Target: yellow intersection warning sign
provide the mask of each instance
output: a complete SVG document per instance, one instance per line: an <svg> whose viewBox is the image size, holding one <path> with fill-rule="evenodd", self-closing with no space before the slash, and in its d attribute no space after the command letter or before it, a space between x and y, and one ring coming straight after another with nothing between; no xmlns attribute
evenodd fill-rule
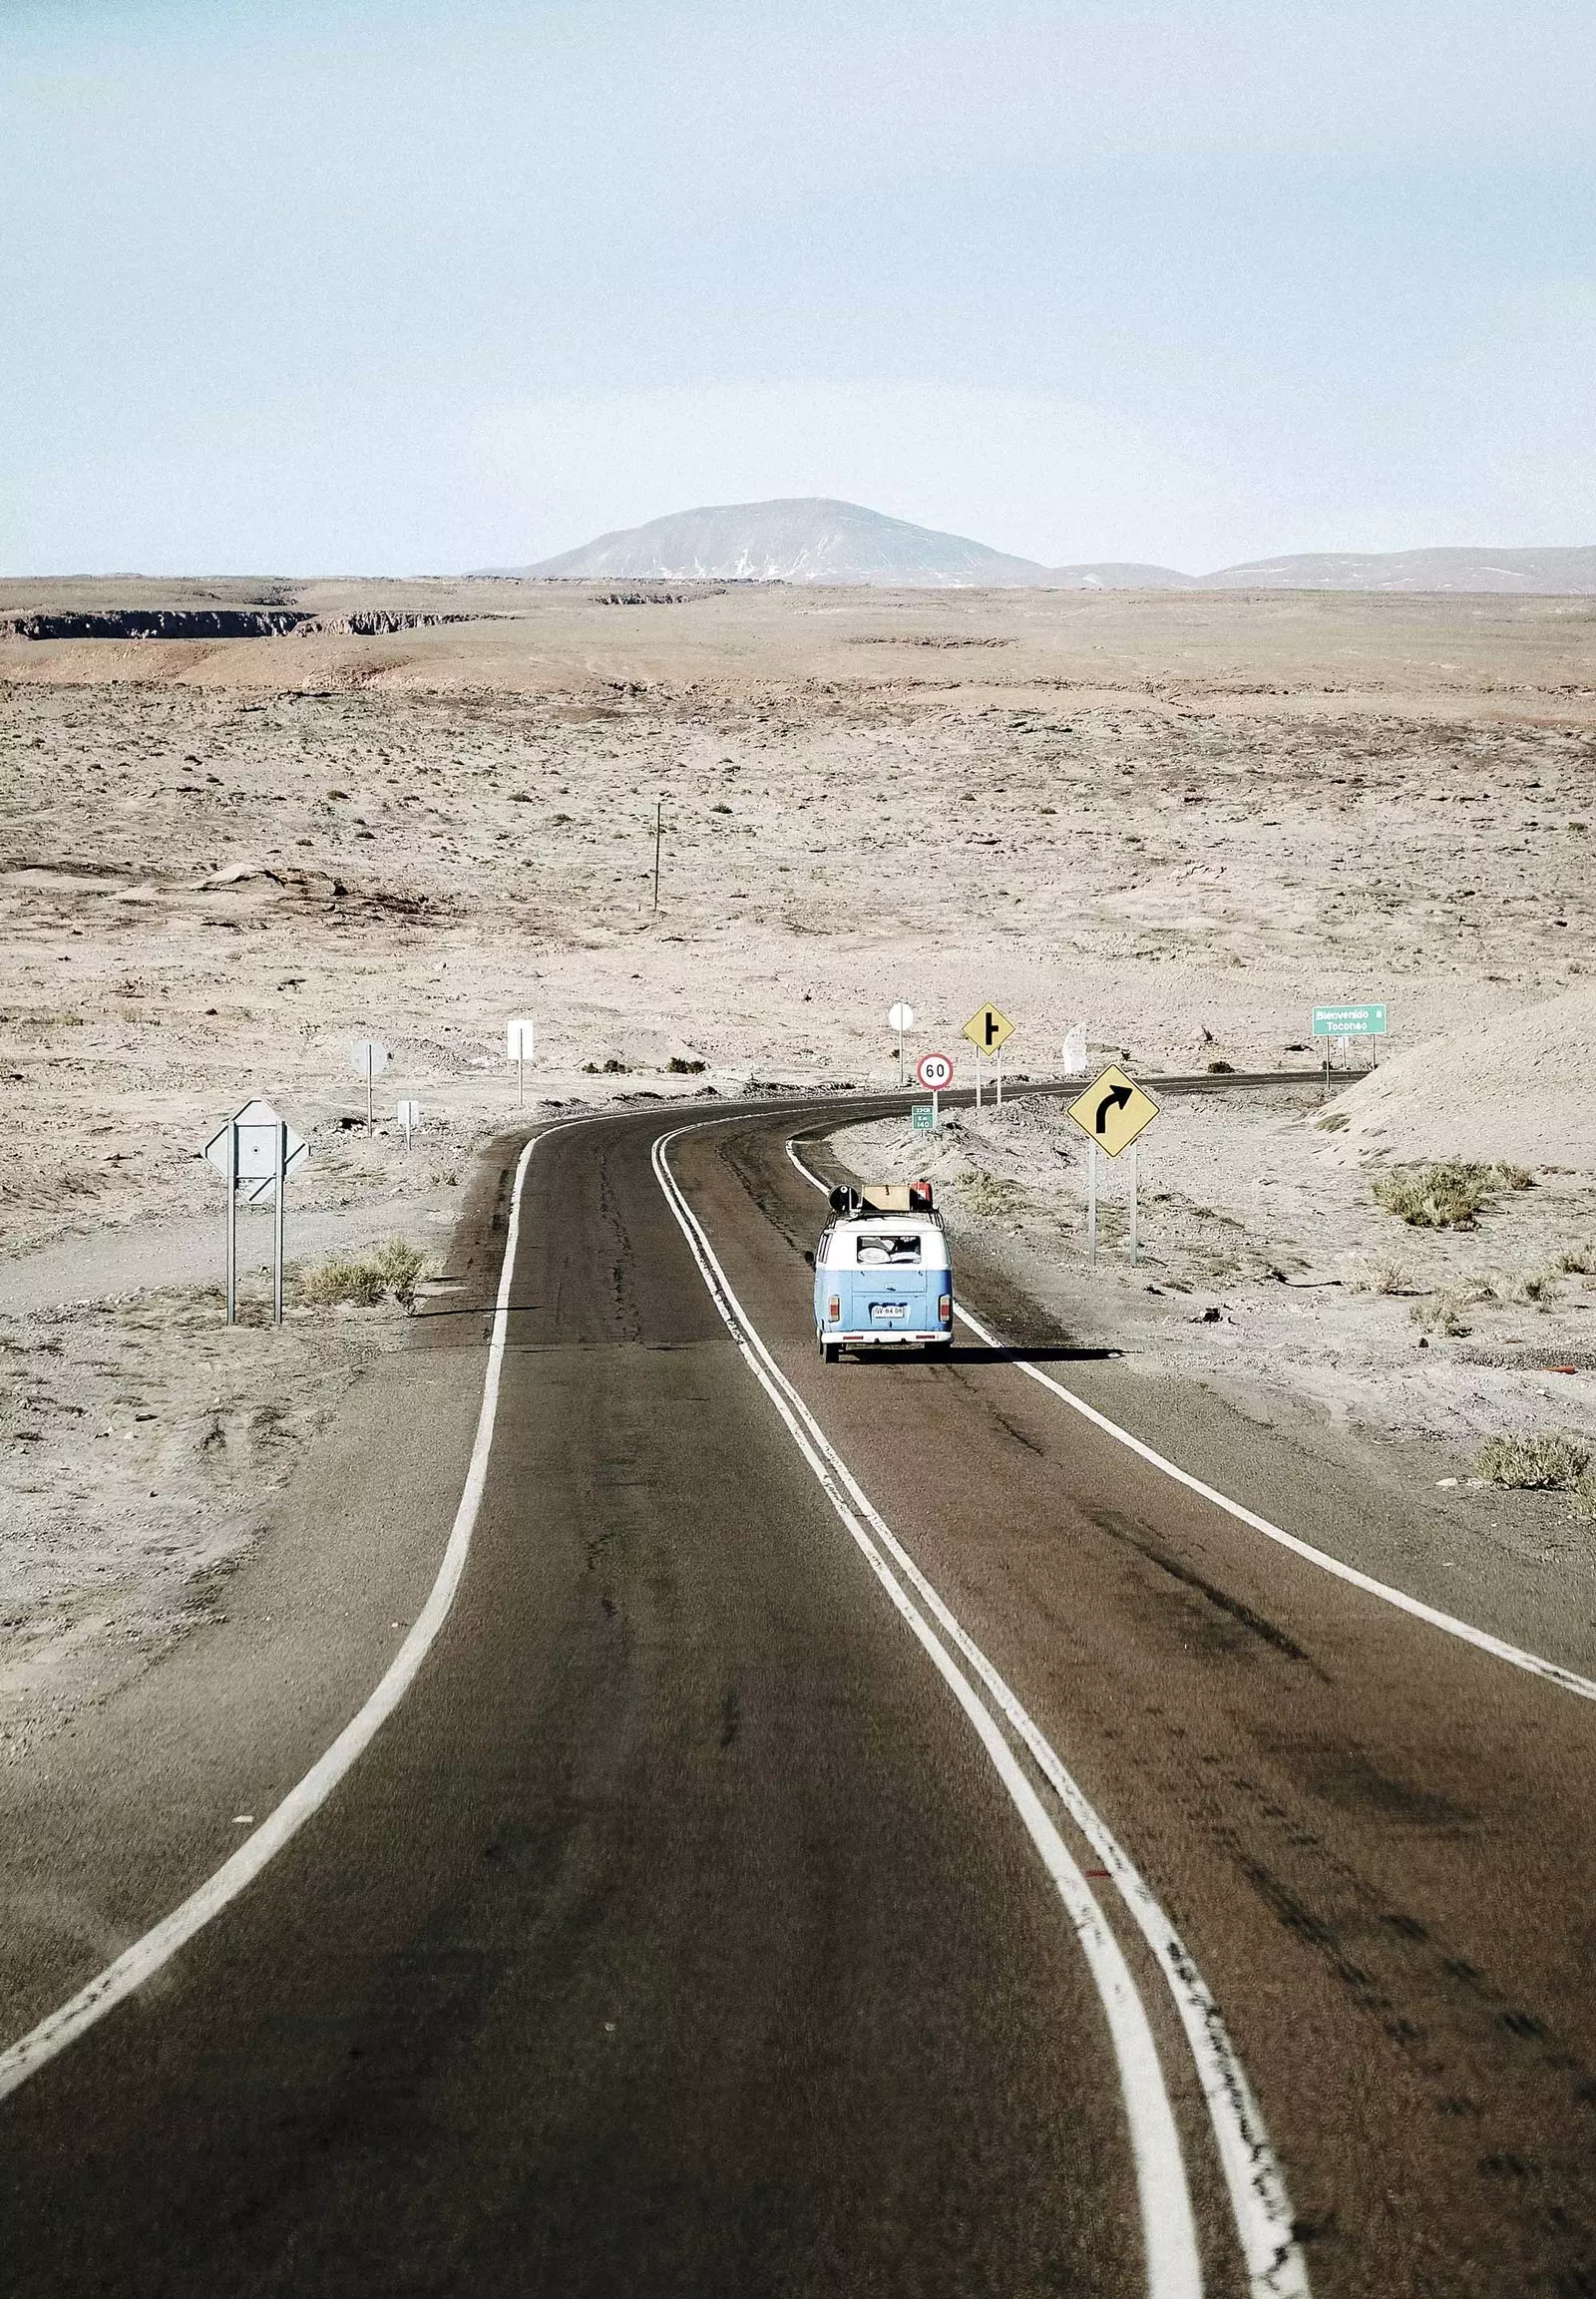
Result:
<svg viewBox="0 0 1596 2299"><path fill-rule="evenodd" d="M1014 1031L1014 1023L993 1004L987 1002L963 1026L962 1032L983 1054L996 1054Z"/></svg>
<svg viewBox="0 0 1596 2299"><path fill-rule="evenodd" d="M1111 1065L1068 1107L1068 1115L1093 1143L1114 1157L1130 1146L1159 1113L1158 1105L1117 1065Z"/></svg>

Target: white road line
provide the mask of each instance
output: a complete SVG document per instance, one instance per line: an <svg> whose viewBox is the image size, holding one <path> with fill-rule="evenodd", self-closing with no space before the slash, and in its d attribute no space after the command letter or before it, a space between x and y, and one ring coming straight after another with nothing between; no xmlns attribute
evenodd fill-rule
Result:
<svg viewBox="0 0 1596 2299"><path fill-rule="evenodd" d="M436 1580L423 1608L381 1680L354 1718L272 1813L201 1886L34 2029L0 2053L0 2099L7 2097L161 1969L180 1949L244 1890L330 1796L409 1690L449 1614L464 1571L484 1491L495 1426L526 1173L541 1134L527 1143L518 1162L478 1423L466 1480Z"/></svg>
<svg viewBox="0 0 1596 2299"><path fill-rule="evenodd" d="M1091 1890L991 1713L892 1567L905 1567L921 1594L934 1596L773 1357L744 1311L668 1166L669 1143L700 1127L682 1127L657 1139L652 1153L655 1174L719 1313L750 1369L766 1391L840 1519L967 1716L1047 1870L1078 1938L1105 2012L1119 2076L1136 2175L1149 2299L1201 2299L1202 2277L1194 2220L1174 2115L1147 2016L1121 1949ZM1306 2282L1274 2282L1257 2287L1272 2293L1306 2292ZM977 1648L960 1633L960 1648L973 1659ZM939 1599L934 1602L939 1619L953 1621Z"/></svg>
<svg viewBox="0 0 1596 2299"><path fill-rule="evenodd" d="M1021 1703L914 1563L888 1533L896 1557L948 1635L973 1666L1102 1863L1160 1967L1175 2003L1205 2097L1254 2299L1306 2299L1309 2288L1306 2266L1292 2231L1293 2214L1286 2183L1257 2102L1219 2009L1186 1945L1139 1871ZM788 1156L804 1179L823 1192L826 1185L804 1164L789 1139Z"/></svg>
<svg viewBox="0 0 1596 2299"><path fill-rule="evenodd" d="M1290 1533L1175 1464L1039 1368L1017 1357L1014 1366L1118 1443L1167 1476L1237 1520L1330 1575L1493 1657L1583 1699L1596 1701L1595 1681L1497 1637L1367 1574ZM956 1303L956 1316L983 1341L995 1347L1004 1345L982 1324ZM795 1168L811 1185L823 1191L827 1187L802 1161L791 1138L786 1151Z"/></svg>

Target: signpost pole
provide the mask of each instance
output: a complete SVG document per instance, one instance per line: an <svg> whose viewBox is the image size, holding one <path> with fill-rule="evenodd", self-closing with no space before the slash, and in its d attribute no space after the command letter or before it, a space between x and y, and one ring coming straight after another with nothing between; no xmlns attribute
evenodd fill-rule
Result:
<svg viewBox="0 0 1596 2299"><path fill-rule="evenodd" d="M1000 1113L1002 1103L1002 1050L999 1044L996 1057L995 1067L996 1071L996 1110Z"/></svg>
<svg viewBox="0 0 1596 2299"><path fill-rule="evenodd" d="M938 1089L933 1089L932 1098L932 1115L933 1131L938 1128L940 1121L939 1113L940 1101L940 1095Z"/></svg>
<svg viewBox="0 0 1596 2299"><path fill-rule="evenodd" d="M374 1051L372 1041L367 1039L364 1050L364 1060L367 1107L367 1125L368 1139L374 1135L373 1099Z"/></svg>
<svg viewBox="0 0 1596 2299"><path fill-rule="evenodd" d="M659 908L660 854L662 830L662 795L656 798L656 810L653 869L653 909L656 914Z"/></svg>
<svg viewBox="0 0 1596 2299"><path fill-rule="evenodd" d="M983 1104L983 1098L982 1055L978 1046L976 1053L976 1073L975 1108L977 1112L981 1111Z"/></svg>
<svg viewBox="0 0 1596 2299"><path fill-rule="evenodd" d="M898 1081L900 1090L904 1089L906 1082L904 1032L901 1026L898 1032Z"/></svg>
<svg viewBox="0 0 1596 2299"><path fill-rule="evenodd" d="M1087 1251L1088 1267L1094 1269L1095 1265L1097 1236L1097 1174L1098 1156L1096 1143L1091 1140L1088 1144L1087 1232Z"/></svg>
<svg viewBox="0 0 1596 2299"><path fill-rule="evenodd" d="M225 1236L226 1267L225 1284L226 1323L229 1327L236 1322L236 1191L238 1172L238 1127L235 1119L229 1122L227 1129Z"/></svg>
<svg viewBox="0 0 1596 2299"><path fill-rule="evenodd" d="M275 1130L275 1188L273 1214L274 1246L273 1271L273 1323L280 1327L283 1322L283 1298L285 1219L285 1189L287 1162L287 1123L280 1118Z"/></svg>
<svg viewBox="0 0 1596 2299"><path fill-rule="evenodd" d="M1129 1259L1133 1267L1138 1261L1138 1144L1132 1143L1127 1153L1129 1162L1129 1209L1128 1232Z"/></svg>
<svg viewBox="0 0 1596 2299"><path fill-rule="evenodd" d="M518 1107L524 1107L524 1083L525 1037L524 1032L518 1032Z"/></svg>

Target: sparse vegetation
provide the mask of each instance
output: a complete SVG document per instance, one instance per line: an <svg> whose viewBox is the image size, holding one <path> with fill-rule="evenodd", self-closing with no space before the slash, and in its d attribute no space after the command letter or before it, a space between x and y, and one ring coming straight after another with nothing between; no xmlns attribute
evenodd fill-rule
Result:
<svg viewBox="0 0 1596 2299"><path fill-rule="evenodd" d="M1026 1201L1026 1193L1020 1185L1009 1178L986 1171L974 1169L959 1177L955 1185L961 1197L973 1213L984 1218L995 1218L1019 1211Z"/></svg>
<svg viewBox="0 0 1596 2299"><path fill-rule="evenodd" d="M1443 1338L1462 1338L1472 1330L1464 1314L1466 1304L1462 1296L1456 1293L1448 1293L1415 1302L1409 1313L1411 1320L1423 1333L1437 1335Z"/></svg>
<svg viewBox="0 0 1596 2299"><path fill-rule="evenodd" d="M707 1065L703 1060L672 1055L666 1064L667 1071L673 1074L694 1075L703 1073Z"/></svg>
<svg viewBox="0 0 1596 2299"><path fill-rule="evenodd" d="M349 1305L370 1308L390 1297L408 1310L413 1305L416 1284L426 1260L422 1252L397 1237L388 1241L364 1257L347 1259L331 1258L301 1274L297 1287L303 1300L317 1306Z"/></svg>
<svg viewBox="0 0 1596 2299"><path fill-rule="evenodd" d="M1596 1275L1596 1246L1588 1245L1565 1250L1558 1255L1555 1266L1561 1273L1578 1275Z"/></svg>
<svg viewBox="0 0 1596 2299"><path fill-rule="evenodd" d="M1413 1277L1405 1265L1394 1259L1383 1258L1365 1266L1348 1281L1348 1289L1353 1292L1399 1297L1425 1293L1426 1287Z"/></svg>
<svg viewBox="0 0 1596 2299"><path fill-rule="evenodd" d="M1475 1473L1491 1484L1510 1489L1578 1491L1591 1481L1592 1445L1587 1439L1572 1431L1548 1431L1525 1437L1506 1435L1486 1440L1475 1456Z"/></svg>
<svg viewBox="0 0 1596 2299"><path fill-rule="evenodd" d="M1472 1227L1480 1211L1501 1193L1532 1187L1532 1176L1522 1167L1504 1162L1486 1163L1450 1160L1397 1167L1374 1180L1371 1193L1382 1208L1413 1227Z"/></svg>

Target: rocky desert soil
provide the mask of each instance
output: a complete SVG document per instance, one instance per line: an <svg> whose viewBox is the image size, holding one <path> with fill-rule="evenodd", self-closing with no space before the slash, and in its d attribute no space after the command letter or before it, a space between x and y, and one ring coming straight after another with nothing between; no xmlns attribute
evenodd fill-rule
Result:
<svg viewBox="0 0 1596 2299"><path fill-rule="evenodd" d="M504 1021L537 1018L536 1105L770 1082L886 1082L896 1071L884 1010L894 996L917 1007L916 1048L945 1043L988 996L1016 1019L1008 1077L1052 1075L1072 1025L1143 1072L1308 1065L1313 1002L1386 998L1397 1061L1327 1114L1318 1089L1170 1104L1148 1153L1147 1271L1072 1267L1076 1217L1056 1114L1016 1101L998 1124L963 1122L937 1149L964 1178L962 1217L1029 1235L1034 1285L1065 1269L1071 1319L1126 1333L1191 1376L1277 1389L1402 1442L1559 1421L1596 1428L1589 1379L1528 1366L1589 1353L1585 1281L1554 1266L1591 1237L1596 1129L1589 1121L1596 798L1596 606L1581 598L791 591L777 586L115 581L0 585L0 618L158 615L157 636L0 636L0 1395L3 1399L0 1731L19 1750L167 1646L269 1517L270 1496L362 1360L402 1332L401 1310L293 1307L284 1333L219 1327L219 1184L195 1153L228 1110L256 1091L280 1103L313 1150L290 1201L290 1254L444 1237L472 1145L516 1108ZM1372 1173L1503 1133L1535 1179L1464 1236L1409 1233L1371 1205ZM370 1144L348 1043L369 1034L392 1049ZM1464 1335L1423 1329L1412 1308L1471 1292ZM221 613L306 618L267 635L213 636ZM397 1096L421 1100L424 1129L407 1153L390 1122ZM653 909L654 819L662 801L660 908Z"/></svg>

